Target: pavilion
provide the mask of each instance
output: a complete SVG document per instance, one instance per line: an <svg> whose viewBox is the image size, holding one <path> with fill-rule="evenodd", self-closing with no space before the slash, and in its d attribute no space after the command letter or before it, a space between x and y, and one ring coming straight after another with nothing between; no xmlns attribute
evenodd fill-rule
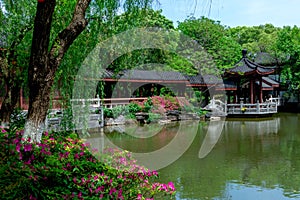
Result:
<svg viewBox="0 0 300 200"><path fill-rule="evenodd" d="M262 103L267 100L268 96L270 96L275 89L279 87L279 83L272 79L267 76L275 73L275 67L266 67L254 62L247 58L247 51L243 49L242 53L242 57L240 61L232 68L228 70L224 73L224 80L234 82L237 87L228 94L229 103L238 103L242 102L246 103L250 103L252 104L257 102ZM231 93L234 98L229 98ZM233 99L233 102L230 101L230 99Z"/></svg>

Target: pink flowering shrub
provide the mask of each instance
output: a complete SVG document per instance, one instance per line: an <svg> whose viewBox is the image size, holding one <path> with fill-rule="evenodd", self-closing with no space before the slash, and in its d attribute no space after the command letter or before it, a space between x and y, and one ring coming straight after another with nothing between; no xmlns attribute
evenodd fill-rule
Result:
<svg viewBox="0 0 300 200"><path fill-rule="evenodd" d="M180 109L180 106L178 101L176 97L168 96L152 96L154 97L150 97L146 100L140 102L138 101L132 101L130 107L134 108L136 107L140 109L128 109L133 112L135 112L133 111L140 112L140 111L147 112L151 112L157 114L164 115L167 111L178 110ZM135 105L137 106L132 106Z"/></svg>
<svg viewBox="0 0 300 200"><path fill-rule="evenodd" d="M153 96L151 98L153 105L152 112L155 113L160 113L160 114L164 113L168 111L176 110L180 109L179 103L176 97L168 96Z"/></svg>
<svg viewBox="0 0 300 200"><path fill-rule="evenodd" d="M89 146L79 139L75 133L44 133L41 143L35 144L22 140L23 131L11 132L0 129L0 188L1 198L6 199L149 199L162 196L168 199L174 197L175 189L173 183L164 184L160 183L155 183L154 180L158 175L156 171L150 171L136 164L129 153L110 149L104 157L100 160L96 159L94 155L88 150Z"/></svg>
<svg viewBox="0 0 300 200"><path fill-rule="evenodd" d="M170 182L167 184L154 182L154 178L158 178L158 172L149 170L142 166L136 164L136 160L132 159L131 153L127 151L121 151L117 149L108 148L104 150L106 156L102 156L102 161L108 164L119 171L122 172L123 176L120 176L124 181L125 184L129 184L133 180L139 180L137 183L139 189L140 187L140 192L137 199L142 199L153 196L154 193L157 198L159 196L161 200L163 196L168 195L170 199L175 193L175 188L172 182Z"/></svg>

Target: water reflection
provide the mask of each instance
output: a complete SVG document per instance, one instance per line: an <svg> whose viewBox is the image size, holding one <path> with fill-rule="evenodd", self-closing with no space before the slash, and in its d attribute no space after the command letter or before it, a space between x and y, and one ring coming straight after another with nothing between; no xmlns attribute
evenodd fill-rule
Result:
<svg viewBox="0 0 300 200"><path fill-rule="evenodd" d="M161 177L159 181L166 182L173 181L178 189L176 199L230 199L234 200L247 199L300 199L300 115L294 114L280 114L279 116L270 119L258 120L229 120L224 123L223 130L221 135L216 135L214 130L220 129L222 122L214 122L214 124L202 123L197 123L198 131L191 145L183 155L175 162L168 166L160 170ZM173 124L168 126L163 126L157 134L149 138L137 138L127 134L126 131L121 134L114 131L110 133L106 133L106 136L117 145L123 145L124 149L135 151L152 151L170 143L174 138L178 130L178 124ZM89 139L90 143L102 140L105 147L103 138L98 133L96 139ZM187 138L191 133L188 127L183 129ZM207 155L199 158L200 148L203 148L202 155Z"/></svg>
<svg viewBox="0 0 300 200"><path fill-rule="evenodd" d="M198 122L192 121L185 121L178 123L174 123L162 125L154 124L139 126L134 125L132 126L128 126L124 132L122 133L114 131L106 134L98 139L96 137L88 138L87 139L93 149L103 150L104 147L119 148L130 151L132 152L132 156L137 160L137 164L144 166L151 170L157 170L167 166L175 161L182 156L183 153L189 148L197 134ZM98 140L102 140L102 146L97 146L93 140Z"/></svg>
<svg viewBox="0 0 300 200"><path fill-rule="evenodd" d="M161 171L161 180L171 180L176 181L176 185L179 189L177 199L300 199L300 139L299 135L300 121L298 115L293 115L283 114L278 117L259 121L255 120L242 120L226 121L224 127L222 135L213 149L208 156L203 159L196 158L197 151L200 145L206 138L204 134L209 127L203 125L195 142L182 158L172 165L162 170ZM181 168L185 168L184 172Z"/></svg>
<svg viewBox="0 0 300 200"><path fill-rule="evenodd" d="M208 129L205 137L200 148L198 156L201 159L207 156L211 151L218 141L222 133L222 131L224 127L225 121L221 120L219 121L212 121L208 122Z"/></svg>

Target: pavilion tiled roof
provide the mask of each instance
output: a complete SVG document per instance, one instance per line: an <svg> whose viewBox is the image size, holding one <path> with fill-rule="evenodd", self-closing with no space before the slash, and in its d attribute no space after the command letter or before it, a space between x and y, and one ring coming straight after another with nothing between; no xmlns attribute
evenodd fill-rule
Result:
<svg viewBox="0 0 300 200"><path fill-rule="evenodd" d="M190 84L193 85L205 85L205 82L202 75L200 74L199 74L195 76L186 76L189 81Z"/></svg>
<svg viewBox="0 0 300 200"><path fill-rule="evenodd" d="M144 70L125 70L115 75L112 71L106 70L103 74L103 78L106 79L115 79L119 81L149 81L153 82L153 81L157 82L168 81L174 81L181 82L188 81L188 79L182 73L174 71L164 71Z"/></svg>
<svg viewBox="0 0 300 200"><path fill-rule="evenodd" d="M173 71L165 71L143 70L125 70L115 75L113 71L105 70L101 76L106 80L118 81L135 82L144 82L161 83L159 82L185 83L189 86L205 86L203 87L210 86L214 86L218 90L236 90L237 88L236 84L232 81L228 80L224 80L220 77L213 75L208 74L204 75L199 74L194 76L185 75L179 72Z"/></svg>
<svg viewBox="0 0 300 200"><path fill-rule="evenodd" d="M108 70L104 70L101 75L102 78L107 79L111 79L116 78L113 71Z"/></svg>
<svg viewBox="0 0 300 200"><path fill-rule="evenodd" d="M237 88L236 84L232 81L228 80L224 80L220 77L218 77L214 75L201 75L199 74L195 76L190 76L188 77L190 86L216 86L214 87L218 90L237 90Z"/></svg>
<svg viewBox="0 0 300 200"><path fill-rule="evenodd" d="M219 84L216 86L216 90L237 90L237 86L236 83L232 82L234 81L225 80L224 79L223 84Z"/></svg>
<svg viewBox="0 0 300 200"><path fill-rule="evenodd" d="M256 53L254 60L256 64L257 63L263 66L276 66L278 64L278 60L276 59L268 53L264 52L258 52L260 53Z"/></svg>
<svg viewBox="0 0 300 200"><path fill-rule="evenodd" d="M279 82L278 82L274 80L269 77L262 77L263 82L265 82L267 84L272 86L273 87L279 87Z"/></svg>
<svg viewBox="0 0 300 200"><path fill-rule="evenodd" d="M208 85L221 84L223 81L221 77L216 77L218 76L208 74L204 75L199 74L195 76L187 76L187 78L189 81L191 85Z"/></svg>
<svg viewBox="0 0 300 200"><path fill-rule="evenodd" d="M243 56L241 60L231 69L227 70L226 74L243 75L249 75L254 74L263 75L267 75L273 73L275 69L275 67L265 67L248 59L246 55L248 51L244 50L243 51Z"/></svg>

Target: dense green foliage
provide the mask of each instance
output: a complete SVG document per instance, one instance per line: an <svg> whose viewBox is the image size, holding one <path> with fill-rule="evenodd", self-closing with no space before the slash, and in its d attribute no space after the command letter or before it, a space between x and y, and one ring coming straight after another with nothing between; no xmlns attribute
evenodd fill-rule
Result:
<svg viewBox="0 0 300 200"><path fill-rule="evenodd" d="M187 35L198 42L205 50L210 55L211 55L216 66L221 69L223 68L227 68L231 67L239 60L240 56L241 47L229 34L228 28L222 25L221 25L219 21L216 21L203 17L199 19L191 18L187 19L183 22L179 23L178 28L181 32Z"/></svg>
<svg viewBox="0 0 300 200"><path fill-rule="evenodd" d="M278 38L276 41L275 45L277 52L276 52L279 58L282 63L281 71L281 75L283 83L286 83L286 85L288 89L288 94L298 94L299 96L300 88L300 30L297 26L291 27L288 26L278 31Z"/></svg>

